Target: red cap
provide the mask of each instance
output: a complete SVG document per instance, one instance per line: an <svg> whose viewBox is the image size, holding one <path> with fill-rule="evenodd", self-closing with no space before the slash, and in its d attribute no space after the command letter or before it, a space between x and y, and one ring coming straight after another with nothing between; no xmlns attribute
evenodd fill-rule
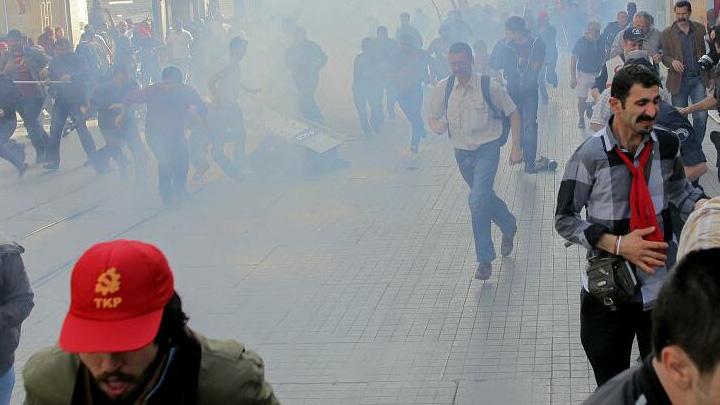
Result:
<svg viewBox="0 0 720 405"><path fill-rule="evenodd" d="M72 353L88 353L97 352L106 353L132 351L150 344L157 334L162 317L164 307L171 298L174 291L173 276L164 254L155 246L137 241L117 240L97 244L88 249L75 264L71 277L71 303L60 334L59 344L64 351Z"/></svg>

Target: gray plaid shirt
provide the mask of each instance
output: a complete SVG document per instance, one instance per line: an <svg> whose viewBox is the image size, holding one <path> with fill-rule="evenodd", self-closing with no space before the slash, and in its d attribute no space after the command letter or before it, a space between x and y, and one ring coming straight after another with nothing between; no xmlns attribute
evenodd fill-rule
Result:
<svg viewBox="0 0 720 405"><path fill-rule="evenodd" d="M601 252L595 246L603 234L624 235L630 232L630 210L629 199L632 177L624 162L613 150L618 144L611 129L612 117L610 123L580 145L568 161L558 195L555 224L558 233L572 243L583 245L588 251L588 258ZM669 245L667 266L671 267L674 263L678 244L673 235L669 205L679 208L683 222L693 210L695 202L703 197L703 193L691 185L685 177L680 155L680 141L674 134L657 129L645 138L633 157L623 149L637 166L640 153L650 136L653 140L653 151L648 184L656 212L657 221ZM635 271L645 309L651 308L667 274L667 267L656 268L653 276L640 271ZM583 287L587 290L587 280L583 270ZM580 217L585 208L585 218Z"/></svg>

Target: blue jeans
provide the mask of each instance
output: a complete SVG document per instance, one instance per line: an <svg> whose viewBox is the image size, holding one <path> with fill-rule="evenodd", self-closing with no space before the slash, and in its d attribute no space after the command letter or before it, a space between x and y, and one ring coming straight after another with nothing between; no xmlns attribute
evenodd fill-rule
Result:
<svg viewBox="0 0 720 405"><path fill-rule="evenodd" d="M493 188L500 157L500 141L494 141L483 145L473 151L455 149L455 155L458 166L462 176L470 188L469 202L477 259L481 263L491 263L495 258L495 251L491 236L491 221L495 222L504 235L513 236L517 231L516 220L503 200L496 195Z"/></svg>
<svg viewBox="0 0 720 405"><path fill-rule="evenodd" d="M87 155L88 159L94 162L96 152L96 148L94 140L86 125L86 121L87 117L81 111L79 105L66 105L56 100L53 109L51 118L50 135L47 151L47 158L48 162L53 162L60 163L60 147L63 130L69 117L75 126L83 149Z"/></svg>
<svg viewBox="0 0 720 405"><path fill-rule="evenodd" d="M397 92L397 100L402 110L410 122L412 129L411 146L416 147L418 146L422 138L426 135L424 127L424 123L422 118L423 90L421 84L417 84Z"/></svg>
<svg viewBox="0 0 720 405"><path fill-rule="evenodd" d="M15 380L14 367L11 366L9 370L5 374L0 376L0 405L4 405L9 404Z"/></svg>
<svg viewBox="0 0 720 405"><path fill-rule="evenodd" d="M679 93L672 95L672 104L676 107L688 107L688 98L693 103L697 103L706 98L707 94L705 86L701 78L696 78L683 78L681 82L681 87ZM695 132L695 136L701 146L705 135L708 116L707 110L692 113L693 120L692 121Z"/></svg>
<svg viewBox="0 0 720 405"><path fill-rule="evenodd" d="M511 98L516 105L520 114L522 123L522 138L523 160L526 167L533 167L536 158L538 141L538 125L537 121L538 111L538 103L539 99L537 86L533 89L524 91L519 91L518 94L510 93Z"/></svg>

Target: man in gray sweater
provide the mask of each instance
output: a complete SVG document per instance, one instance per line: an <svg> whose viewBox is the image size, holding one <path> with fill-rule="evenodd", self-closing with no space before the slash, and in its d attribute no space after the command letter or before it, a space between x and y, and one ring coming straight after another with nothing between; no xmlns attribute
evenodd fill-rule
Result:
<svg viewBox="0 0 720 405"><path fill-rule="evenodd" d="M28 317L34 305L33 300L34 296L20 254L25 251L21 246L9 240L0 233L0 404L9 404L15 378L14 367L14 353L19 343L21 323Z"/></svg>

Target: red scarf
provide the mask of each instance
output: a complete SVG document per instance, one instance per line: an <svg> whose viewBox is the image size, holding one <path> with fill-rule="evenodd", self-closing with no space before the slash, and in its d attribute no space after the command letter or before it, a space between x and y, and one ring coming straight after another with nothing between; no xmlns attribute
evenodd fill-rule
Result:
<svg viewBox="0 0 720 405"><path fill-rule="evenodd" d="M651 234L645 237L646 240L662 242L664 239L663 233L658 224L652 199L644 174L644 170L651 156L653 148L653 144L652 140L648 140L640 154L638 167L634 166L633 162L616 146L615 150L618 155L623 161L632 175L632 181L630 195L630 207L631 211L630 226L630 231L650 227L654 227L655 231Z"/></svg>

